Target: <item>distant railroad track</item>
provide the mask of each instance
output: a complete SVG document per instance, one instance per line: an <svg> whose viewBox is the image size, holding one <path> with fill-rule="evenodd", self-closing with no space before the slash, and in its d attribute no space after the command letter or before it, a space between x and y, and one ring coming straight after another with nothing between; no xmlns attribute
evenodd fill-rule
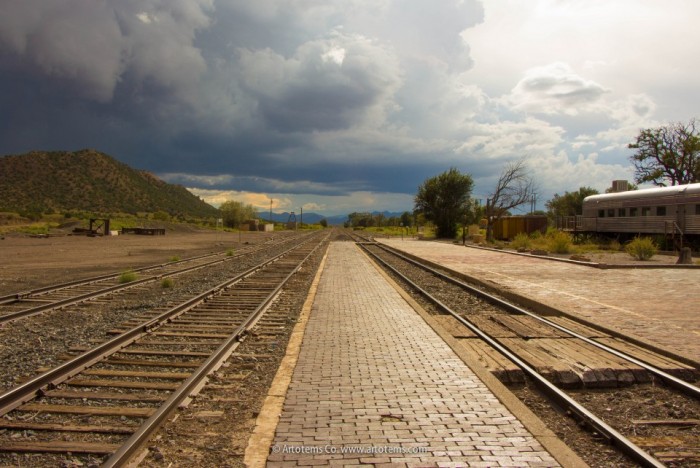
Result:
<svg viewBox="0 0 700 468"><path fill-rule="evenodd" d="M141 321L133 319L114 332L116 336L0 395L0 452L47 454L89 454L103 458L104 466L121 466L140 448L181 402L196 393L210 373L221 365L241 343L254 326L277 327L280 317L263 318L263 314L285 285L327 238L328 234L318 232L297 240L295 245L212 288L162 312L155 312Z"/></svg>
<svg viewBox="0 0 700 468"><path fill-rule="evenodd" d="M45 312L78 304L104 296L111 295L167 278L172 277L240 258L251 253L265 249L269 249L272 245L281 245L290 242L290 238L286 237L280 240L269 241L262 245L254 245L238 250L234 255L227 252L211 253L175 261L147 266L131 270L134 274L147 275L121 284L119 279L123 272L112 273L14 293L0 297L0 325Z"/></svg>
<svg viewBox="0 0 700 468"><path fill-rule="evenodd" d="M540 317L470 285L446 271L441 271L383 245L357 237L365 251L412 292L419 294L429 303L437 321L499 378L507 384L520 385L527 379L532 381L560 407L588 425L642 466L663 466L661 462L697 463L700 459L698 430L690 431L687 437L678 437L677 427L700 425L700 388L676 376L682 376L694 381L698 379L698 369L616 339L605 337L599 332L567 319L555 317ZM573 388L594 389L600 393L606 386L615 388L661 380L692 400L690 405L696 408L695 416L662 421L654 428L653 437L643 437L633 433L626 437L623 430L617 430L557 387ZM624 350L612 349L613 344ZM633 356L624 351L634 352Z"/></svg>

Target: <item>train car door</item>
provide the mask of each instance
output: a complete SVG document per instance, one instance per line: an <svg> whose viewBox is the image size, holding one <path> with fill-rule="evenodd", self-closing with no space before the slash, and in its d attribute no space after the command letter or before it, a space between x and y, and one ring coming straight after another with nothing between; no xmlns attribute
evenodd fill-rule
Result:
<svg viewBox="0 0 700 468"><path fill-rule="evenodd" d="M686 204L682 203L677 206L677 218L676 222L681 232L685 234L686 230Z"/></svg>

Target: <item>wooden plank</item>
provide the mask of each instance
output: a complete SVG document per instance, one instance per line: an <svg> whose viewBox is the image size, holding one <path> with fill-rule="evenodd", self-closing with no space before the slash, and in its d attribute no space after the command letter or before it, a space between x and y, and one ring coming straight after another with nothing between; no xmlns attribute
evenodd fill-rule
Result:
<svg viewBox="0 0 700 468"><path fill-rule="evenodd" d="M578 375L572 371L570 367L538 345L536 340L530 340L526 341L515 338L503 338L500 341L522 359L546 378L554 383L563 387L575 387L581 385L581 381Z"/></svg>
<svg viewBox="0 0 700 468"><path fill-rule="evenodd" d="M77 399L100 400L117 400L130 401L153 402L161 402L166 400L169 395L163 394L163 395L140 393L130 393L83 391L57 390L46 391L45 396L51 398Z"/></svg>
<svg viewBox="0 0 700 468"><path fill-rule="evenodd" d="M227 327L223 325L200 325L194 326L189 324L171 323L159 329L168 331L172 330L179 331L187 331L194 332L201 331L208 332L214 330L223 331ZM235 329L236 326L232 326L229 328Z"/></svg>
<svg viewBox="0 0 700 468"><path fill-rule="evenodd" d="M694 448L692 449L686 449L682 451L675 450L671 451L662 450L664 451L655 450L653 454L659 461L669 464L675 462L679 464L683 463L700 462L700 449Z"/></svg>
<svg viewBox="0 0 700 468"><path fill-rule="evenodd" d="M610 336L593 328L579 323L566 317L561 317L551 316L546 318L557 324L567 328L585 337L590 338L594 338L607 337Z"/></svg>
<svg viewBox="0 0 700 468"><path fill-rule="evenodd" d="M180 384L172 383L148 382L136 382L126 381L94 379L73 379L65 383L70 386L91 387L106 387L121 388L142 389L165 390L174 390L178 388Z"/></svg>
<svg viewBox="0 0 700 468"><path fill-rule="evenodd" d="M212 347L220 345L220 340L192 341L184 341L172 339L169 340L165 339L151 339L150 337L139 341L138 344L142 346L160 346L165 345L192 346L212 346Z"/></svg>
<svg viewBox="0 0 700 468"><path fill-rule="evenodd" d="M56 405L33 403L28 403L15 409L16 411L53 413L72 414L102 415L109 416L150 417L156 410L152 408L116 407L81 406L71 405Z"/></svg>
<svg viewBox="0 0 700 468"><path fill-rule="evenodd" d="M16 421L9 421L0 419L0 429L24 430L43 431L72 432L100 433L119 434L133 434L138 428L138 426L116 425L79 425L60 423L44 423Z"/></svg>
<svg viewBox="0 0 700 468"><path fill-rule="evenodd" d="M494 338L514 338L518 336L510 330L491 320L490 317L481 315L466 315L463 317L472 323L485 333Z"/></svg>
<svg viewBox="0 0 700 468"><path fill-rule="evenodd" d="M149 360L140 360L120 358L110 358L104 361L105 364L114 365L137 366L141 366L181 368L197 368L204 362L200 360L186 361L171 361Z"/></svg>
<svg viewBox="0 0 700 468"><path fill-rule="evenodd" d="M235 320L231 318L227 317L199 317L190 319L184 318L179 318L176 322L172 322L172 325L182 326L181 325L201 324L204 319L208 323L212 323L219 324L216 326L212 324L211 328L216 328L220 325L233 327L240 323L240 320Z"/></svg>
<svg viewBox="0 0 700 468"><path fill-rule="evenodd" d="M154 336L158 336L162 337L166 336L177 337L185 337L208 338L212 338L225 339L229 337L229 334L221 334L199 333L175 332L155 332L151 334Z"/></svg>
<svg viewBox="0 0 700 468"><path fill-rule="evenodd" d="M659 368L673 375L684 379L693 381L700 377L700 374L693 367L673 359L642 348L633 344L614 338L602 338L595 340L601 343L637 358L649 364Z"/></svg>
<svg viewBox="0 0 700 468"><path fill-rule="evenodd" d="M595 371L598 376L602 375L603 378L599 377L599 382L609 379L613 379L617 382L617 386L625 386L630 385L636 382L646 382L650 379L646 371L636 365L605 351L600 350L592 345L578 340L568 340L567 342L572 349L569 354L575 358L585 359L589 366Z"/></svg>
<svg viewBox="0 0 700 468"><path fill-rule="evenodd" d="M493 315L492 320L511 330L517 335L525 339L538 338L553 338L557 337L564 338L569 337L569 335L541 322L534 318L524 315L501 315Z"/></svg>
<svg viewBox="0 0 700 468"><path fill-rule="evenodd" d="M633 436L627 437L635 444L643 448L652 448L657 447L661 448L672 447L685 447L692 448L700 446L699 441L697 436L687 435L689 436L653 436L649 437L645 436Z"/></svg>
<svg viewBox="0 0 700 468"><path fill-rule="evenodd" d="M106 369L88 369L82 372L83 375L88 375L108 377L126 377L149 378L180 380L186 380L192 373L168 372L155 372L133 371L125 371Z"/></svg>
<svg viewBox="0 0 700 468"><path fill-rule="evenodd" d="M212 353L202 352L181 351L161 350L152 350L140 348L124 348L117 353L122 354L132 354L169 356L176 356L199 357L209 357Z"/></svg>
<svg viewBox="0 0 700 468"><path fill-rule="evenodd" d="M100 443L61 441L54 440L45 442L36 441L34 442L7 442L0 443L0 451L9 452L35 452L64 453L68 452L73 453L100 454L108 454L113 453L120 448L120 444L114 444Z"/></svg>
<svg viewBox="0 0 700 468"><path fill-rule="evenodd" d="M460 339L467 338L476 338L476 334L473 333L469 328L464 325L451 315L437 315L433 317L445 330L456 338Z"/></svg>
<svg viewBox="0 0 700 468"><path fill-rule="evenodd" d="M700 425L700 419L687 419L683 420L676 419L672 420L631 420L630 422L635 425L665 426L689 426Z"/></svg>
<svg viewBox="0 0 700 468"><path fill-rule="evenodd" d="M470 354L476 358L479 363L501 381L505 383L520 383L524 382L524 375L521 369L501 354L479 339L460 339L459 344L465 348Z"/></svg>
<svg viewBox="0 0 700 468"><path fill-rule="evenodd" d="M606 372L602 372L597 368L595 363L582 354L578 354L577 340L567 339L538 339L536 344L565 365L569 367L570 371L577 375L580 383L585 387L592 388L616 386L617 380L614 373Z"/></svg>

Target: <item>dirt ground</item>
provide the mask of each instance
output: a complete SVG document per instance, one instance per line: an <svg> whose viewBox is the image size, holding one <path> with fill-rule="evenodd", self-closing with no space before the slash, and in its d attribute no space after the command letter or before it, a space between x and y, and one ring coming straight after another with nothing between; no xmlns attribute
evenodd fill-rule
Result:
<svg viewBox="0 0 700 468"><path fill-rule="evenodd" d="M68 235L54 235L42 238L19 234L6 234L0 240L0 295L14 293L64 281L111 273L116 273L133 268L167 262L176 256L181 259L213 252L225 252L231 248L235 249L247 243L253 244L269 240L271 236L285 235L285 231L272 233L256 232L232 232L180 229L176 231L168 230L164 236L125 235L121 236L92 237ZM658 254L648 261L637 261L624 252L604 252L583 255L594 262L612 264L651 265L676 264L676 255ZM551 257L570 258L571 255L550 255Z"/></svg>
<svg viewBox="0 0 700 468"><path fill-rule="evenodd" d="M216 231L193 230L175 232L167 231L164 236L127 235L117 236L93 237L65 235L40 238L23 235L5 235L0 241L0 295L14 293L60 282L104 274L115 273L138 267L169 262L174 256L183 259L199 255L236 249L243 245L264 242L272 236L284 235L284 233L245 232L239 233Z"/></svg>

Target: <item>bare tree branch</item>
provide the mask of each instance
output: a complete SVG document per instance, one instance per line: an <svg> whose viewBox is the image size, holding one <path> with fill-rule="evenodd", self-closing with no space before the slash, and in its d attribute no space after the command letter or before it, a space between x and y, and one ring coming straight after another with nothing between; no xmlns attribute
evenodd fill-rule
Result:
<svg viewBox="0 0 700 468"><path fill-rule="evenodd" d="M487 219L487 238L491 241L493 236L492 229L493 225L496 221L504 216L511 210L526 203L530 202L535 190L535 183L525 163L525 158L523 158L509 163L503 168L495 189L488 199L486 211Z"/></svg>

